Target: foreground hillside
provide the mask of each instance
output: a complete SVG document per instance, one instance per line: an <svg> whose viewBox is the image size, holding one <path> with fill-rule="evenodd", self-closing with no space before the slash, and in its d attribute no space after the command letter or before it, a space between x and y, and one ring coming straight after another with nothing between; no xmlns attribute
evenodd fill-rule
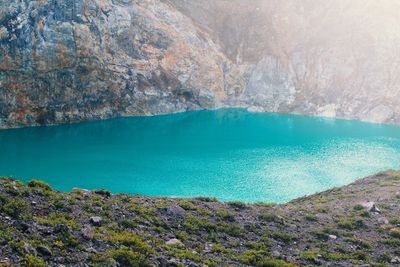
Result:
<svg viewBox="0 0 400 267"><path fill-rule="evenodd" d="M284 205L255 204L251 205L235 202L225 203L209 198L179 199L122 195L113 195L103 190L94 191L76 190L66 193L57 192L42 182L32 181L25 185L17 181L5 178L0 179L0 266L7 266L153 266L294 266L298 265L373 266L400 264L400 172L389 171L357 181L353 184L296 200Z"/></svg>

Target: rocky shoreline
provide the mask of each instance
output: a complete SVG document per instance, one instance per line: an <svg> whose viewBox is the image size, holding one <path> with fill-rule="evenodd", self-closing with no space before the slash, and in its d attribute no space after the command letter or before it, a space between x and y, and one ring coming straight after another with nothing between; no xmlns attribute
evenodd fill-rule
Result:
<svg viewBox="0 0 400 267"><path fill-rule="evenodd" d="M281 205L260 203L256 204L246 204L238 202L221 202L213 198L203 197L188 199L148 197L135 195L113 194L105 190L90 191L75 189L71 192L60 192L53 190L45 183L35 180L25 184L5 177L0 179L0 266L299 266L307 265L336 266L387 266L400 264L400 172L388 171L359 180L352 184L295 200Z"/></svg>

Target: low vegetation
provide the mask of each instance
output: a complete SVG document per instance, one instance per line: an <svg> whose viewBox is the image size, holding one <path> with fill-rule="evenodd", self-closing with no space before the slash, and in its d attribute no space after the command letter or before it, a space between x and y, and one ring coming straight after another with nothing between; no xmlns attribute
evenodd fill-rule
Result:
<svg viewBox="0 0 400 267"><path fill-rule="evenodd" d="M26 184L7 178L0 178L0 266L75 266L84 263L90 266L271 266L283 267L314 265L355 266L387 266L400 263L398 256L400 251L400 199L398 191L400 184L399 172L390 171L358 181L350 186L335 189L280 205L262 203L248 204L237 202L224 203L208 196L191 199L158 198L118 194L114 195L105 190L88 191L77 189L67 193L54 191L44 182L33 180ZM375 202L372 210L371 202Z"/></svg>

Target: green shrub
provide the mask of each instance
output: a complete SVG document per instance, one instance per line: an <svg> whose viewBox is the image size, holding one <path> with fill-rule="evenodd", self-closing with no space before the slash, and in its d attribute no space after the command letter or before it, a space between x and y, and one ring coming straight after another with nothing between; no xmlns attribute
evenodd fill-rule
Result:
<svg viewBox="0 0 400 267"><path fill-rule="evenodd" d="M226 251L226 249L224 248L225 247L219 244L214 244L212 247L212 251L214 252L221 253L225 253Z"/></svg>
<svg viewBox="0 0 400 267"><path fill-rule="evenodd" d="M391 218L389 221L390 224L395 225L400 225L400 218Z"/></svg>
<svg viewBox="0 0 400 267"><path fill-rule="evenodd" d="M187 210L195 210L198 208L193 204L194 203L188 200L182 200L180 201L179 201L178 205L184 209Z"/></svg>
<svg viewBox="0 0 400 267"><path fill-rule="evenodd" d="M218 202L218 199L214 197L208 197L201 196L194 198L196 199L203 202Z"/></svg>
<svg viewBox="0 0 400 267"><path fill-rule="evenodd" d="M20 218L21 215L25 213L28 214L32 206L22 199L18 198L14 198L9 201L3 206L2 211L10 216L14 218Z"/></svg>
<svg viewBox="0 0 400 267"><path fill-rule="evenodd" d="M317 221L318 219L316 215L314 214L307 214L305 217L306 220L311 221Z"/></svg>
<svg viewBox="0 0 400 267"><path fill-rule="evenodd" d="M125 231L117 233L113 232L109 233L109 235L106 239L109 241L118 245L122 245L128 247L134 251L140 253L144 255L150 255L154 254L154 250L137 235L133 233L126 231Z"/></svg>
<svg viewBox="0 0 400 267"><path fill-rule="evenodd" d="M140 267L151 266L150 262L146 259L146 256L137 252L131 251L127 248L126 247L122 247L122 248L116 250L112 250L108 252L109 255L122 266L131 267Z"/></svg>
<svg viewBox="0 0 400 267"><path fill-rule="evenodd" d="M295 267L295 265L288 263L282 260L270 258L271 257L266 257L259 261L254 265L257 267Z"/></svg>
<svg viewBox="0 0 400 267"><path fill-rule="evenodd" d="M183 241L188 240L190 238L189 234L183 231L179 231L175 233L175 236L179 239Z"/></svg>
<svg viewBox="0 0 400 267"><path fill-rule="evenodd" d="M390 229L389 233L392 237L399 238L400 238L400 228L393 228L391 229Z"/></svg>
<svg viewBox="0 0 400 267"><path fill-rule="evenodd" d="M280 220L280 219L276 214L269 212L263 212L259 215L259 219L263 221L270 222L279 222Z"/></svg>
<svg viewBox="0 0 400 267"><path fill-rule="evenodd" d="M317 211L321 213L328 213L329 211L329 207L325 206L320 206L316 208L316 212Z"/></svg>
<svg viewBox="0 0 400 267"><path fill-rule="evenodd" d="M293 235L281 232L276 232L272 234L272 238L276 239L288 244L289 243L297 239L297 237Z"/></svg>
<svg viewBox="0 0 400 267"><path fill-rule="evenodd" d="M52 190L50 186L46 183L35 179L28 181L28 186L34 188L39 188L45 190Z"/></svg>
<svg viewBox="0 0 400 267"><path fill-rule="evenodd" d="M252 249L246 251L239 256L238 260L247 265L254 266L263 259L269 254L268 251L262 250L258 250Z"/></svg>
<svg viewBox="0 0 400 267"><path fill-rule="evenodd" d="M247 208L247 205L245 203L239 202L230 202L228 203L231 207L239 209L243 209Z"/></svg>
<svg viewBox="0 0 400 267"><path fill-rule="evenodd" d="M45 267L49 266L41 259L33 255L27 255L23 261L22 260L21 266L26 267Z"/></svg>
<svg viewBox="0 0 400 267"><path fill-rule="evenodd" d="M50 226L54 226L58 224L64 224L74 229L80 228L79 227L79 223L69 216L61 213L57 213L51 212L53 213L49 213L47 217L44 218L40 217L34 217L34 220L39 223Z"/></svg>
<svg viewBox="0 0 400 267"><path fill-rule="evenodd" d="M301 255L305 260L312 261L316 260L318 256L319 252L317 251L304 251Z"/></svg>
<svg viewBox="0 0 400 267"><path fill-rule="evenodd" d="M196 253L190 250L186 250L178 247L169 247L167 253L167 254L176 258L183 259L188 259L196 262L201 263L203 259Z"/></svg>
<svg viewBox="0 0 400 267"><path fill-rule="evenodd" d="M344 238L344 241L352 243L359 246L359 247L367 249L371 249L372 247L372 243L370 241L364 240L359 239L355 237L346 237L348 238Z"/></svg>
<svg viewBox="0 0 400 267"><path fill-rule="evenodd" d="M223 209L216 211L216 215L222 219L228 221L234 221L234 215L230 212L226 210Z"/></svg>
<svg viewBox="0 0 400 267"><path fill-rule="evenodd" d="M121 220L119 223L122 227L132 229L136 227L136 223L132 220Z"/></svg>
<svg viewBox="0 0 400 267"><path fill-rule="evenodd" d="M394 247L400 247L400 239L394 238L385 238L384 240L383 238L381 242L384 244Z"/></svg>
<svg viewBox="0 0 400 267"><path fill-rule="evenodd" d="M15 233L13 228L12 227L2 223L0 223L0 244L2 240L3 241L8 242L14 239L15 237Z"/></svg>
<svg viewBox="0 0 400 267"><path fill-rule="evenodd" d="M354 206L353 209L353 210L357 211L364 210L364 207L362 205L358 204Z"/></svg>
<svg viewBox="0 0 400 267"><path fill-rule="evenodd" d="M365 227L365 226L364 222L360 219L347 219L341 218L338 222L338 226L341 228L349 230L353 230L358 229Z"/></svg>

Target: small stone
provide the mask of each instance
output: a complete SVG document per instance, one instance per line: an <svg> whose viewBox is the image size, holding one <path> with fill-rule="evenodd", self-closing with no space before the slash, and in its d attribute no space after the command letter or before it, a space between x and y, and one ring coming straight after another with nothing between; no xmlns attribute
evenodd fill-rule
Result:
<svg viewBox="0 0 400 267"><path fill-rule="evenodd" d="M48 247L44 246L38 246L37 249L37 251L41 254L45 256L51 256L52 254L51 250Z"/></svg>
<svg viewBox="0 0 400 267"><path fill-rule="evenodd" d="M89 253L97 253L97 250L95 248L91 247L87 248L84 250Z"/></svg>
<svg viewBox="0 0 400 267"><path fill-rule="evenodd" d="M70 227L64 224L57 224L54 229L54 232L58 233L62 232L60 233L67 233L71 231Z"/></svg>
<svg viewBox="0 0 400 267"><path fill-rule="evenodd" d="M380 213L381 213L380 209L374 204L370 210L371 212Z"/></svg>
<svg viewBox="0 0 400 267"><path fill-rule="evenodd" d="M20 230L24 231L24 232L30 229L31 226L27 223L23 221L16 221L13 223L14 227L15 227Z"/></svg>
<svg viewBox="0 0 400 267"><path fill-rule="evenodd" d="M399 264L400 262L400 257L398 256L397 256L393 258L392 257L391 262L393 264Z"/></svg>
<svg viewBox="0 0 400 267"><path fill-rule="evenodd" d="M92 218L91 216L89 220L92 225L96 225L97 226L101 225L102 219L101 217L97 216L93 216Z"/></svg>
<svg viewBox="0 0 400 267"><path fill-rule="evenodd" d="M375 202L368 201L360 203L360 205L369 211L371 210L371 209L375 204Z"/></svg>
<svg viewBox="0 0 400 267"><path fill-rule="evenodd" d="M91 227L87 225L87 226L84 227L81 231L82 236L86 239L92 239L93 237L93 233Z"/></svg>
<svg viewBox="0 0 400 267"><path fill-rule="evenodd" d="M376 203L371 201L366 201L368 202L363 202L359 204L364 207L366 209L371 212L380 213L381 213L380 209L376 206Z"/></svg>
<svg viewBox="0 0 400 267"><path fill-rule="evenodd" d="M335 235L329 235L329 238L335 240L337 239L337 236Z"/></svg>
<svg viewBox="0 0 400 267"><path fill-rule="evenodd" d="M272 252L272 256L275 258L279 258L281 255L281 253L280 252L275 250L275 251Z"/></svg>
<svg viewBox="0 0 400 267"><path fill-rule="evenodd" d="M379 219L378 217L378 223L381 224L389 224L389 220L388 219L384 217L380 217Z"/></svg>
<svg viewBox="0 0 400 267"><path fill-rule="evenodd" d="M37 254L37 253L36 249L32 247L29 243L25 242L24 243L22 247L23 249L27 254L31 254L36 256Z"/></svg>
<svg viewBox="0 0 400 267"><path fill-rule="evenodd" d="M171 206L167 208L167 215L170 216L177 218L184 218L186 214L186 211L181 207L177 205L173 206Z"/></svg>
<svg viewBox="0 0 400 267"><path fill-rule="evenodd" d="M179 240L175 238L171 239L166 242L166 245L179 246L184 244Z"/></svg>

